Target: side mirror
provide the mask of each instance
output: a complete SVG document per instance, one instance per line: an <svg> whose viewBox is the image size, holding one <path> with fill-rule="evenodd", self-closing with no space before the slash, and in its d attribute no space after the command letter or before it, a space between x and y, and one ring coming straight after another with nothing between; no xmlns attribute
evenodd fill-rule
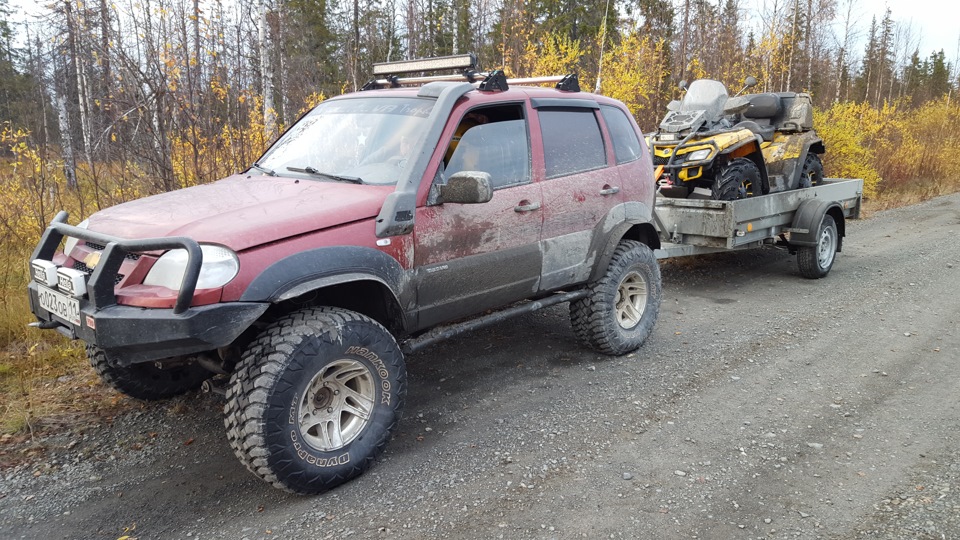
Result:
<svg viewBox="0 0 960 540"><path fill-rule="evenodd" d="M752 76L748 76L745 80L745 87L747 88L751 88L757 85L758 83L757 79L756 78Z"/></svg>
<svg viewBox="0 0 960 540"><path fill-rule="evenodd" d="M489 173L478 171L461 171L452 175L446 184L439 185L439 203L450 203L473 204L490 202L493 195Z"/></svg>
<svg viewBox="0 0 960 540"><path fill-rule="evenodd" d="M682 79L678 85L678 87L681 91L685 91L686 90L688 85L686 81Z"/></svg>
<svg viewBox="0 0 960 540"><path fill-rule="evenodd" d="M672 101L668 103L667 108L668 111L679 111L681 102L678 100L672 100Z"/></svg>

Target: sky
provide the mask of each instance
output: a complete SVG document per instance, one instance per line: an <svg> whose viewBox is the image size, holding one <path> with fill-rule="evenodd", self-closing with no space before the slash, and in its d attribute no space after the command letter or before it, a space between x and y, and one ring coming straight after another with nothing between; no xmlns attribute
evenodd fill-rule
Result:
<svg viewBox="0 0 960 540"><path fill-rule="evenodd" d="M842 21L846 14L845 7L848 1L853 1L853 14L861 45L865 44L871 20L874 15L880 22L887 7L891 8L894 21L904 25L909 24L916 43L919 47L920 57L925 58L935 51L943 50L948 61L957 64L960 59L958 52L958 39L960 39L960 3L955 0L835 0L838 5L838 20L835 27L838 33L842 33ZM8 6L15 11L13 20L22 20L23 14L29 12L35 14L42 11L43 3L36 0L7 0ZM741 7L759 10L776 2L782 7L793 0L740 0ZM723 0L709 0L715 2Z"/></svg>

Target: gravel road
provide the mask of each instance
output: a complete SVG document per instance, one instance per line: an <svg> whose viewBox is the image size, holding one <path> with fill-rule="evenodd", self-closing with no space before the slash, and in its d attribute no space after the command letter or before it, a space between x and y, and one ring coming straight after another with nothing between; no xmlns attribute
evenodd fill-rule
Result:
<svg viewBox="0 0 960 540"><path fill-rule="evenodd" d="M960 193L850 223L844 248L829 276L821 281L800 278L794 257L775 248L673 261L663 264L664 302L654 334L639 352L616 358L599 356L576 344L563 305L429 348L408 358L409 388L405 418L380 462L364 476L325 495L301 498L275 490L246 471L227 447L217 395L192 395L121 415L108 425L58 435L38 442L49 450L42 458L0 473L0 538L349 538L871 538L960 538L960 382L956 367L960 358Z"/></svg>

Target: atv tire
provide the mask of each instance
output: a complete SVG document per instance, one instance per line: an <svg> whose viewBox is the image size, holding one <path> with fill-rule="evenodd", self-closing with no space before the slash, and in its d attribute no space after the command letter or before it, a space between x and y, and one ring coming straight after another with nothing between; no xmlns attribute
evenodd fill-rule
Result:
<svg viewBox="0 0 960 540"><path fill-rule="evenodd" d="M816 154L812 153L808 153L803 166L801 173L799 188L807 188L819 185L823 182L823 166L820 157Z"/></svg>
<svg viewBox="0 0 960 540"><path fill-rule="evenodd" d="M804 278L817 279L825 277L830 271L835 260L839 239L838 230L834 218L829 215L824 215L819 227L817 235L817 246L802 246L798 248L797 257L799 271Z"/></svg>
<svg viewBox="0 0 960 540"><path fill-rule="evenodd" d="M756 164L748 158L735 158L724 167L714 183L712 190L714 200L736 200L762 194L762 182L760 172Z"/></svg>
<svg viewBox="0 0 960 540"><path fill-rule="evenodd" d="M383 450L400 418L405 391L405 369L402 354L391 334L379 324L363 315L339 308L321 307L300 310L278 320L266 328L247 348L230 380L224 412L227 437L238 458L251 472L276 487L299 494L314 494L330 489L363 473Z"/></svg>
<svg viewBox="0 0 960 540"><path fill-rule="evenodd" d="M660 269L651 249L647 245L631 240L622 240L616 248L605 274L588 286L589 296L570 302L570 314L572 326L579 340L584 344L602 353L610 355L622 355L639 348L650 334L657 319L661 300L662 290Z"/></svg>
<svg viewBox="0 0 960 540"><path fill-rule="evenodd" d="M205 380L214 375L196 363L185 364L168 367L158 367L154 362L140 363L119 367L111 364L103 350L95 346L87 346L86 351L90 363L105 384L124 394L137 399L149 401L171 398L199 388Z"/></svg>

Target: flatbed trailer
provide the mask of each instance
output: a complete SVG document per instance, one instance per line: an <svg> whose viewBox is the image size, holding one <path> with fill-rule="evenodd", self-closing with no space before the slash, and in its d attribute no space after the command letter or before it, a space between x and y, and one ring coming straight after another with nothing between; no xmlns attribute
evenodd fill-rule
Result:
<svg viewBox="0 0 960 540"><path fill-rule="evenodd" d="M831 269L836 253L841 251L846 219L860 218L863 184L861 179L825 179L817 186L731 201L680 199L657 196L654 218L662 246L654 252L658 259L748 249L774 244L787 247L791 253L797 255L801 275L813 279L824 277Z"/></svg>

